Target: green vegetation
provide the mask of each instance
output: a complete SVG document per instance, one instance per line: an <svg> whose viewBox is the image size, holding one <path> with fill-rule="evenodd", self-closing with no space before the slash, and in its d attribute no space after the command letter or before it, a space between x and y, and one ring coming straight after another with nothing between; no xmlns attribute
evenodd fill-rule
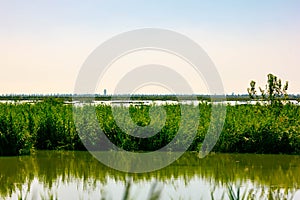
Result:
<svg viewBox="0 0 300 200"><path fill-rule="evenodd" d="M62 149L67 150L85 150L81 140L95 147L95 150L105 150L106 147L101 145L104 139L99 136L99 126L97 127L92 122L91 115L88 113L95 107L87 105L76 108L87 113L77 120L86 135L81 138L77 134L74 122L72 106L52 99L32 104L27 103L21 104L16 104L0 103L0 155L21 155L28 154L33 150L58 150ZM227 106L227 112L224 127L219 139L213 151L220 152L265 153L275 153L300 154L300 107L289 103L275 106L271 105L260 105L259 103L255 105L245 105ZM152 151L161 148L170 142L179 130L181 116L180 105L151 106L143 105L131 105L129 108L131 117L117 125L112 114L112 107L105 105L98 105L96 108L97 117L102 130L111 141L116 145L124 149L131 151ZM189 150L198 152L204 139L210 123L211 104L205 103L199 103L200 117L198 131L196 136ZM136 124L143 127L148 125L152 119L153 124L152 129L146 129L158 133L148 138L140 138L126 134L127 130L135 131L131 123L127 120L131 120ZM166 113L166 121L161 128L164 117L160 115L149 117L149 112L150 108L156 108L165 109ZM189 130L194 125L187 121L183 125L186 138L181 138L179 142L183 142L192 136ZM114 108L115 117L123 120L123 113L129 109L123 106ZM138 128L134 134L144 134ZM122 125L123 129L125 133L118 125Z"/></svg>
<svg viewBox="0 0 300 200"><path fill-rule="evenodd" d="M300 128L299 124L300 120L300 107L290 104L283 105L275 107L271 105L250 105L228 106L227 111L226 119L222 133L219 139L218 143L215 147L215 151L226 152L257 153L300 153Z"/></svg>
<svg viewBox="0 0 300 200"><path fill-rule="evenodd" d="M49 99L41 103L31 104L27 103L21 104L10 104L6 103L4 104L0 103L0 155L20 155L29 154L31 150L38 149L68 149L66 150L84 149L79 137L76 133L72 113L72 106L67 106L59 102Z"/></svg>
<svg viewBox="0 0 300 200"><path fill-rule="evenodd" d="M276 76L272 74L268 74L267 79L268 77L267 83L264 90L260 86L259 88L261 95L257 95L257 92L255 87L256 83L253 79L250 83L250 88L247 89L250 98L253 99L260 99L266 101L270 101L271 105L273 105L277 106L283 103L282 102L282 101L288 99L288 93L287 95L288 85L288 80L283 87L281 79L278 79L277 76Z"/></svg>

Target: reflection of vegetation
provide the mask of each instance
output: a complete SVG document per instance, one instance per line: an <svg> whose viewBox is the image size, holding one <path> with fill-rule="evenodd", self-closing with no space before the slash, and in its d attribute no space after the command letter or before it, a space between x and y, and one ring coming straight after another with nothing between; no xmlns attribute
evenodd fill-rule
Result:
<svg viewBox="0 0 300 200"><path fill-rule="evenodd" d="M10 196L14 191L21 190L21 186L26 183L30 184L35 177L43 184L47 191L56 186L58 180L63 183L81 180L85 185L92 184L95 188L97 180L104 185L107 183L109 177L114 180L123 182L125 186L128 176L132 177L133 184L143 181L149 181L154 180L166 182L173 179L182 179L187 185L192 178L200 178L209 181L213 185L221 187L227 187L227 184L232 184L238 182L245 182L250 181L259 187L276 188L299 188L300 180L300 169L299 162L300 156L274 155L236 154L216 154L207 156L203 159L199 159L196 153L187 153L171 165L163 169L153 172L141 174L130 174L124 173L108 168L100 163L87 152L65 152L43 151L38 151L31 156L15 157L4 157L0 158L0 196Z"/></svg>
<svg viewBox="0 0 300 200"><path fill-rule="evenodd" d="M234 188L230 183L227 187L229 200L253 200L257 199L262 200L275 200L279 199L286 200L293 199L293 197L296 191L294 188L287 188L283 189L279 188L270 188L266 189L262 188L261 191L256 191L259 189L255 188L247 189L247 187L243 193L241 193L241 189L239 185L236 189L236 191Z"/></svg>
<svg viewBox="0 0 300 200"><path fill-rule="evenodd" d="M157 189L157 184L153 184L150 189L149 194L147 199L150 200L156 200L160 199L161 194L162 190L158 188ZM132 200L135 198L131 197L130 193L131 185L132 184L129 180L128 182L127 180L125 188L125 193L124 191L123 198L121 199L126 200ZM105 200L105 197L102 199Z"/></svg>
<svg viewBox="0 0 300 200"><path fill-rule="evenodd" d="M241 194L241 189L239 186L235 191L232 185L227 186L228 193L227 194L229 200L275 200L279 199L286 200L292 200L296 191L295 189L291 189L287 188L286 189L274 188L264 189L260 190L259 188L255 188L247 189ZM161 189L157 189L156 184L153 184L149 192L147 200L156 200L160 199L162 190ZM138 198L131 197L130 193L131 189L131 182L125 182L125 190L123 194L122 200L134 200ZM40 196L42 200L58 200L57 194L55 195L49 191L48 194L41 194ZM22 200L26 200L30 198L27 195L30 193L26 193L23 197L21 192L17 199ZM110 199L105 192L104 194L101 195L101 200L106 200ZM214 191L211 191L211 200L215 199L214 195ZM225 192L218 199L225 199ZM178 199L184 199L184 197L179 197Z"/></svg>
<svg viewBox="0 0 300 200"><path fill-rule="evenodd" d="M58 200L58 195L54 192L48 191L47 193L38 195L39 194L32 194L33 198L30 198L29 196L29 192L31 191L25 191L27 192L23 195L21 191L19 195L17 195L17 199L20 200L24 200L35 199L39 197L40 195L40 199L45 200ZM149 191L148 198L144 198L147 200L156 200L160 199L161 194L162 190L161 188L158 188L156 183L153 183ZM126 181L125 186L125 190L123 194L122 200L134 200L137 199L132 196L131 195L131 181ZM101 195L101 200L106 200L110 199L104 191ZM81 198L79 199L83 199L85 198Z"/></svg>
<svg viewBox="0 0 300 200"><path fill-rule="evenodd" d="M211 104L203 103L199 104L200 117L198 131L194 139L192 131L195 125L192 121L187 120L181 123L181 105L148 106L146 105L135 106L133 105L129 107L130 117L126 118L122 115L129 110L125 107L115 107L113 115L111 106L99 105L96 108L96 114L99 120L94 123L96 119L93 115L94 106L86 105L75 109L83 114L77 118L77 128L80 128L84 134L79 137L76 131L73 116L72 106L51 99L44 102L33 104L0 104L0 155L20 155L29 154L32 149L43 150L86 150L81 141L98 150L103 150L107 148L105 145L105 138L99 134L99 122L102 130L110 140L116 145L126 150L133 151L150 151L158 149L164 146L170 142L178 132L179 128L184 134L177 143L185 143L192 138L193 142L188 150L195 151L199 150L207 132L210 122ZM226 120L220 137L214 149L217 152L237 152L260 153L300 153L300 107L295 105L289 104L277 106L269 105L247 105L227 106ZM126 130L130 130L136 135L140 135L146 133L154 135L148 138L141 138L126 134ZM167 115L161 114L151 116L151 108L165 110ZM142 128L152 123L152 127L147 129L135 129L136 125ZM194 118L192 112L185 112L188 119ZM117 124L114 117L124 120ZM125 130L120 128L121 124Z"/></svg>

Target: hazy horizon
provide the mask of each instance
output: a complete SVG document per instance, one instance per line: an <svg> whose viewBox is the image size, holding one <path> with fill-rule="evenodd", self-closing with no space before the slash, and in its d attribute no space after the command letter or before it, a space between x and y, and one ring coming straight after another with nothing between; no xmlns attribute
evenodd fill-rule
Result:
<svg viewBox="0 0 300 200"><path fill-rule="evenodd" d="M92 51L103 42L120 33L136 29L149 27L173 30L187 36L196 42L206 51L218 70L224 85L225 93L246 94L251 80L255 80L258 86L266 86L267 74L273 73L284 81L289 81L288 94L300 94L300 80L298 76L300 64L300 1L295 0L237 1L232 0L216 1L160 1L156 0L152 1L131 0L119 1L114 0L108 1L36 1L30 0L28 1L0 1L0 21L1 25L0 38L0 94L72 94L74 90L74 85L81 66ZM98 93L102 94L105 87L110 95L114 85L109 81L118 72L112 71L108 81L98 87ZM164 88L146 87L138 91L142 93L165 93ZM205 84L200 84L196 93L206 93Z"/></svg>

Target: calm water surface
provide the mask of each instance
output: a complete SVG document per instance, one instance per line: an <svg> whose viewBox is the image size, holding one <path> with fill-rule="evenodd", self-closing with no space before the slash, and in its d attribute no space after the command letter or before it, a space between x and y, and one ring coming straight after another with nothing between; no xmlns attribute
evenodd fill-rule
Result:
<svg viewBox="0 0 300 200"><path fill-rule="evenodd" d="M0 199L16 199L21 197L29 199L48 199L53 197L60 199L100 199L104 197L107 199L122 199L126 183L131 183L130 192L130 196L136 199L144 199L148 197L149 192L154 186L156 190L161 190L161 199L211 199L211 194L218 200L224 194L223 198L228 199L228 187L232 186L234 190L240 188L241 193L252 193L257 198L261 195L265 195L266 199L269 192L280 197L286 196L290 199L300 199L300 156L286 155L229 154L212 154L202 159L198 158L196 153L186 153L177 161L165 168L154 172L142 174L129 174L120 172L109 168L101 164L87 152L68 152L46 151L39 151L30 156L14 157L0 157Z"/></svg>

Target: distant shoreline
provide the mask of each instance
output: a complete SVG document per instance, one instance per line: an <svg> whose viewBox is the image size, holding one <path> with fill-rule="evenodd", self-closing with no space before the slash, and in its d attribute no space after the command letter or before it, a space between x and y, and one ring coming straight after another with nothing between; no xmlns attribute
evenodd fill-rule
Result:
<svg viewBox="0 0 300 200"><path fill-rule="evenodd" d="M111 95L89 94L82 95L64 94L8 94L0 95L0 100L10 100L14 101L31 100L42 100L46 99L53 98L57 100L67 101L71 101L75 99L84 99L95 100L108 101L112 99L117 100L170 100L177 101L179 97L181 101L182 100L207 100L209 101L213 99L213 101L225 101L223 100L232 101L248 101L252 100L248 94L224 95L218 95L196 94L191 95L189 94L177 94L179 95L171 94L155 94L151 95L147 94L139 95L141 94L131 95L123 95L125 94L117 95ZM286 100L293 100L300 101L300 94L289 94Z"/></svg>

